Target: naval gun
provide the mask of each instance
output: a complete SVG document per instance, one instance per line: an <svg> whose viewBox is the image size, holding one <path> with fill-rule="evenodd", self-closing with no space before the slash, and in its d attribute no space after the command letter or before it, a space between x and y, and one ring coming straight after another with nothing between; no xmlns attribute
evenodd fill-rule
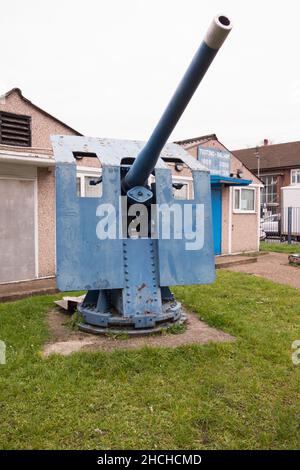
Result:
<svg viewBox="0 0 300 470"><path fill-rule="evenodd" d="M173 130L214 58L232 27L231 22L225 15L218 15L212 22L200 46L163 114L147 142L68 136L52 136L52 142L56 164L56 232L57 284L61 291L87 290L87 294L78 309L83 319L79 326L82 330L95 333L124 332L131 334L151 333L174 323L185 321L185 316L180 303L176 301L170 289L174 285L205 284L213 282L215 278L210 184L209 171L179 145L167 142ZM98 158L101 163L101 177L91 183L101 185L101 194L97 197L78 197L76 193L76 160L85 156ZM172 181L171 161L184 166L191 172L193 184L192 198L174 199L174 189L180 189L180 183Z"/></svg>

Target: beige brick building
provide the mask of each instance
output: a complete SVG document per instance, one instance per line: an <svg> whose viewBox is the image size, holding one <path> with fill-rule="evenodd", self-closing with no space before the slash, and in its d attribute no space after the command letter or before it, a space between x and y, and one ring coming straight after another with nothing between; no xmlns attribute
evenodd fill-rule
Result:
<svg viewBox="0 0 300 470"><path fill-rule="evenodd" d="M7 282L53 276L55 271L55 168L49 136L53 134L71 134L80 135L79 133L50 115L23 97L20 89L13 89L0 98L0 194L1 198L0 211L0 282Z"/></svg>
<svg viewBox="0 0 300 470"><path fill-rule="evenodd" d="M257 251L259 247L260 217L260 190L263 185L260 179L255 176L241 161L220 142L215 134L199 137L176 142L181 145L193 156L201 161L201 154L205 148L212 154L218 156L219 152L228 156L228 176L223 177L223 172L217 169L211 168L211 183L215 244L215 253L224 255L229 254L235 254L247 251ZM249 183L244 185L245 182Z"/></svg>
<svg viewBox="0 0 300 470"><path fill-rule="evenodd" d="M49 137L56 134L69 135L82 135L37 106L24 97L19 89L15 88L0 98L0 194L1 198L0 211L0 283L4 283L55 276L55 165ZM219 177L212 172L212 194L218 193L220 197L220 213L214 214L215 232L220 239L215 254L227 254L257 250L259 241L259 190L261 183L253 174L212 135L204 138L191 139L178 142L196 158L199 158L199 149L208 149L230 159L230 177ZM97 196L101 186L90 186L89 181L102 173L98 158L85 157L78 160L77 193L80 197ZM192 175L179 164L171 164L173 169L173 180L182 183L182 188L173 191L176 198L192 198ZM248 180L247 186L240 186L245 180ZM246 188L251 192L243 192Z"/></svg>

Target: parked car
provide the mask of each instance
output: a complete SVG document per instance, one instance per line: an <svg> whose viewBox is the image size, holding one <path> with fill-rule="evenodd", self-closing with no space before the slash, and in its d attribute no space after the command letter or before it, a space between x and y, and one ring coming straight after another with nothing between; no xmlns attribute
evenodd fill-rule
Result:
<svg viewBox="0 0 300 470"><path fill-rule="evenodd" d="M261 229L267 234L272 234L279 233L279 214L272 214L271 216L265 217L265 218L261 220Z"/></svg>
<svg viewBox="0 0 300 470"><path fill-rule="evenodd" d="M260 240L262 241L266 239L266 234L264 230L263 231L262 227L260 227Z"/></svg>

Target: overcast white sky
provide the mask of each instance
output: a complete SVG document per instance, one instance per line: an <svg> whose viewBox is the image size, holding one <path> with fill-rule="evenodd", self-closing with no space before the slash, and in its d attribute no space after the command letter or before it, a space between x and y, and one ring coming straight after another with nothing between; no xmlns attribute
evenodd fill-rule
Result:
<svg viewBox="0 0 300 470"><path fill-rule="evenodd" d="M1 2L0 20L1 59L0 93L17 86L27 98L84 134L92 136L138 139L147 139L202 39L213 15L224 12L233 20L234 28L216 58L172 135L170 140L175 140L213 133L230 149L259 144L266 137L275 143L300 139L300 25L300 0L83 0L9 0Z"/></svg>

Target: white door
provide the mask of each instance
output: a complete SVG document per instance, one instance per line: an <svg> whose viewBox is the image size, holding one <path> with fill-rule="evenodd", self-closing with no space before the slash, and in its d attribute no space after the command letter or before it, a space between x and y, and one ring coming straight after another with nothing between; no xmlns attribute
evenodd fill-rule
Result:
<svg viewBox="0 0 300 470"><path fill-rule="evenodd" d="M0 179L0 283L12 281L31 279L35 278L35 208L34 181L29 180L5 179Z"/></svg>

